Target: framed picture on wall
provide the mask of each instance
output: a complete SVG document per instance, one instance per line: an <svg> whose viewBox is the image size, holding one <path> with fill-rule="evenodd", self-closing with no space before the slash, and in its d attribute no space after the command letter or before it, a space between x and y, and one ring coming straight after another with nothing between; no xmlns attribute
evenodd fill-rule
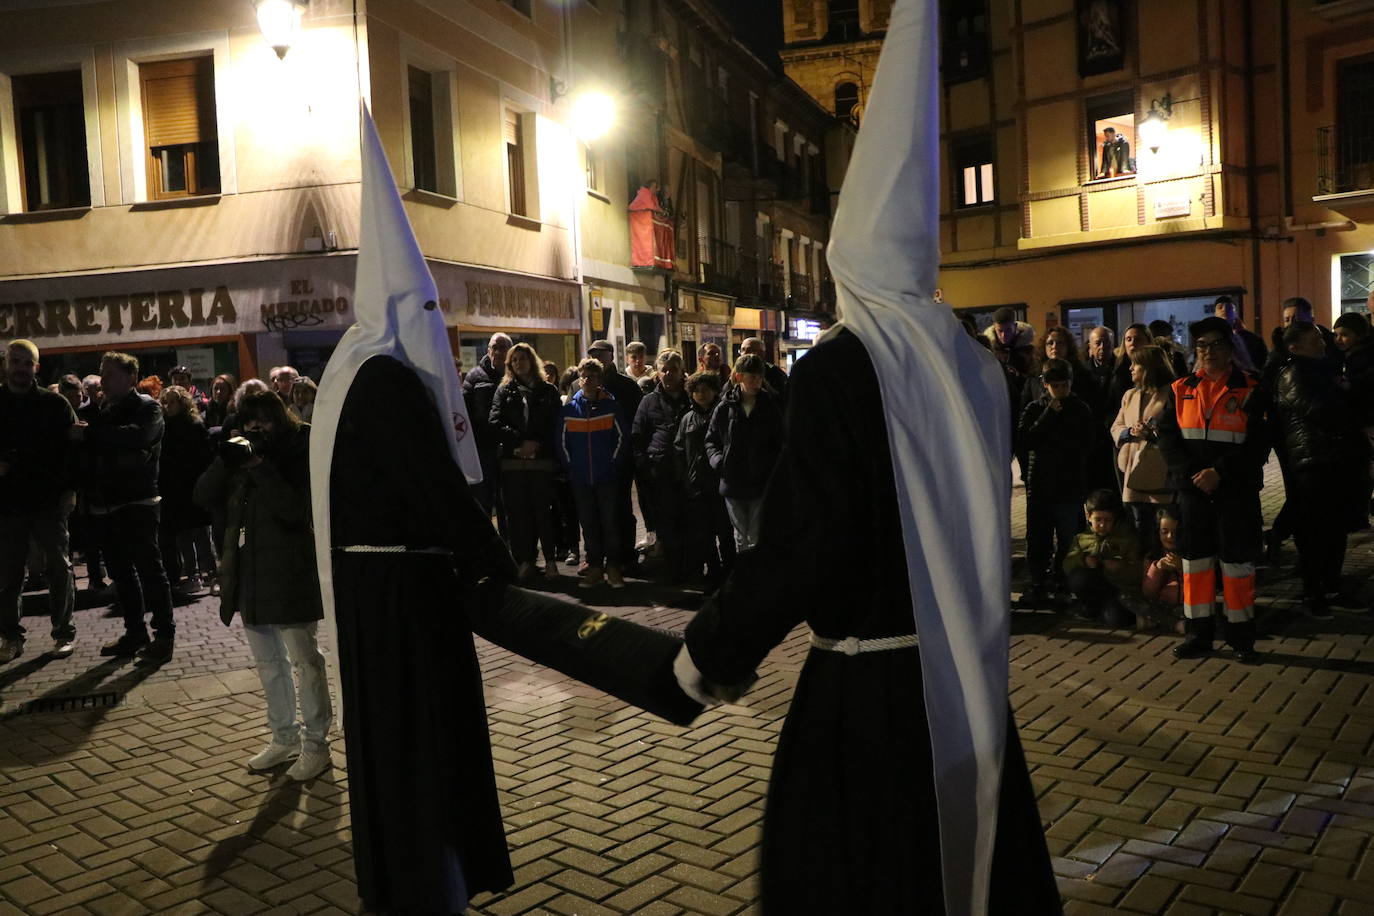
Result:
<svg viewBox="0 0 1374 916"><path fill-rule="evenodd" d="M1083 77L1120 70L1125 66L1127 0L1076 0L1079 75Z"/></svg>

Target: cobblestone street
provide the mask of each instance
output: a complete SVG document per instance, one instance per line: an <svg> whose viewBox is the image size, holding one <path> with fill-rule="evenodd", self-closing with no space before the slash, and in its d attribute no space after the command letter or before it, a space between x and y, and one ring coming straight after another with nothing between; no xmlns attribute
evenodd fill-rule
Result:
<svg viewBox="0 0 1374 916"><path fill-rule="evenodd" d="M1374 912L1373 623L1351 615L1320 622L1291 614L1297 590L1291 545L1261 581L1261 664L1247 668L1222 657L1177 663L1169 652L1178 636L1111 630L1046 613L1018 614L1013 622L1012 697L1068 912L1358 914ZM98 658L98 645L118 634L120 621L90 599L77 614L78 650L70 659L50 659L42 598L29 595L27 650L0 674L0 913L356 913L342 740L335 740L333 772L303 785L247 771L243 762L267 740L261 689L239 627L223 628L211 598L180 607L176 657L158 670ZM755 689L740 704L708 712L690 730L670 726L490 645L480 644L498 783L517 880L508 894L479 897L472 910L481 914L744 913L756 911L757 846L771 755L807 645L801 628L770 655ZM634 581L606 611L662 627L683 627L693 606ZM1374 539L1367 531L1352 539L1345 571L1368 599ZM1264 507L1271 518L1283 494L1273 468ZM1024 528L1021 490L1015 491L1015 535Z"/></svg>

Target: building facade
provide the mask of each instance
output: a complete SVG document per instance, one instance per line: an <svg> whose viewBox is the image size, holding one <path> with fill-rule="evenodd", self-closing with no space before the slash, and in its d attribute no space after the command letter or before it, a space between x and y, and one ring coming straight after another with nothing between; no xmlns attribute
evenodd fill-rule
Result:
<svg viewBox="0 0 1374 916"><path fill-rule="evenodd" d="M833 295L824 261L832 199L854 134L789 80L736 39L728 21L706 0L629 0L625 41L628 83L637 90L625 127L627 175L632 190L656 180L672 232L672 251L661 253L661 266L634 268L642 284L655 284L665 305L661 336L690 353L709 341L732 356L746 336L761 336L772 358L781 361L804 350L833 312Z"/></svg>
<svg viewBox="0 0 1374 916"><path fill-rule="evenodd" d="M1282 300L1299 295L1312 301L1323 325L1345 310L1367 310L1374 243L1374 119L1364 91L1374 79L1374 9L1356 0L1256 4L1235 0L1175 0L1138 4L1122 0L964 0L942 4L942 128L941 297L983 323L998 306L1012 306L1039 329L1063 323L1081 334L1102 323L1119 332L1132 322L1170 321L1181 340L1186 323L1208 313L1214 297L1225 292L1240 300L1246 323L1267 336L1280 322ZM878 13L877 6L818 2L785 4L788 71L820 101L853 95L844 82L871 71L842 69L854 55L846 48L822 67L828 37L837 34L834 6ZM860 25L860 45L886 23L877 15Z"/></svg>
<svg viewBox="0 0 1374 916"><path fill-rule="evenodd" d="M43 350L44 374L92 371L104 349L140 354L146 373L189 364L202 384L220 371L246 377L285 362L317 376L352 316L352 288L359 229L359 102L368 102L420 244L437 281L454 348L471 367L494 329L514 333L564 365L582 351L583 299L574 233L584 192L580 151L568 127L570 101L556 92L554 80L567 80L569 14L555 1L437 3L403 0L309 0L291 48L280 58L264 40L251 2L11 2L0 16L0 336L32 337Z"/></svg>

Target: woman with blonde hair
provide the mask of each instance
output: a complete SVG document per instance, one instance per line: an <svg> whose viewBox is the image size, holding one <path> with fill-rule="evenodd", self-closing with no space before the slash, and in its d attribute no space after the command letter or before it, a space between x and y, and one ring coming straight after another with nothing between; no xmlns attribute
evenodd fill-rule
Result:
<svg viewBox="0 0 1374 916"><path fill-rule="evenodd" d="M512 553L518 564L518 575L522 579L534 574L537 546L542 544L545 562L544 575L549 580L558 579L557 538L552 515L553 479L558 466L554 439L561 406L558 390L542 377L542 362L534 348L525 342L512 345L506 359L504 380L495 393L488 420L499 436L502 484L508 518Z"/></svg>
<svg viewBox="0 0 1374 916"><path fill-rule="evenodd" d="M1170 386L1174 379L1174 373L1168 356L1161 347L1150 345L1135 349L1129 356L1129 371L1133 387L1126 391L1111 430L1113 441L1117 447L1117 465L1122 474L1122 502L1131 511L1147 554L1157 551L1156 512L1159 506L1174 503L1176 494L1167 485L1167 465L1156 441L1158 423L1169 402Z"/></svg>

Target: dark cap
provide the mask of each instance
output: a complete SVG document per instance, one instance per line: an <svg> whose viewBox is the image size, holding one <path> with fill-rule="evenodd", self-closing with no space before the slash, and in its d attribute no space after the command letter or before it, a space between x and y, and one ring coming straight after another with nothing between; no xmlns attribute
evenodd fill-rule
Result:
<svg viewBox="0 0 1374 916"><path fill-rule="evenodd" d="M607 340L602 339L593 341L588 347L588 352L601 351L614 351L614 346Z"/></svg>
<svg viewBox="0 0 1374 916"><path fill-rule="evenodd" d="M1211 316L1189 324L1190 339L1195 345L1198 338L1206 334L1214 332L1222 334L1229 344L1232 332L1231 324L1223 317Z"/></svg>
<svg viewBox="0 0 1374 916"><path fill-rule="evenodd" d="M193 371L187 366L176 366L170 370L169 375L193 375Z"/></svg>

